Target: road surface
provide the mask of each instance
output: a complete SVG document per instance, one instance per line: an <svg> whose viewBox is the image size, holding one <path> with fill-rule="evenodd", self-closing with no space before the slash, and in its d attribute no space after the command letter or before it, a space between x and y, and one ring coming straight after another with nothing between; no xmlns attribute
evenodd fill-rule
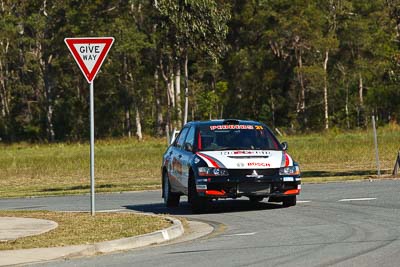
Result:
<svg viewBox="0 0 400 267"><path fill-rule="evenodd" d="M179 208L168 209L163 206L159 191L112 194L97 194L96 199L96 210L127 210L160 213L168 213L189 218L216 222L218 231L213 235L203 238L186 242L145 248L118 253L93 257L50 262L45 266L230 266L389 266L400 266L400 180L315 184L303 184L303 189L297 206L283 209L278 205L265 202L255 205L244 199L220 201L213 204L209 214L192 215L185 199ZM72 211L89 210L90 198L86 196L75 196L17 199L0 199L0 209L32 210L36 209Z"/></svg>

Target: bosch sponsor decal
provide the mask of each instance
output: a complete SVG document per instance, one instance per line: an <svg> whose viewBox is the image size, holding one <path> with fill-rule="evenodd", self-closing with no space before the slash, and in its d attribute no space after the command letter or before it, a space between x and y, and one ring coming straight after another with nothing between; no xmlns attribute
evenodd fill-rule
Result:
<svg viewBox="0 0 400 267"><path fill-rule="evenodd" d="M266 162L248 162L247 165L249 167L271 167L271 164Z"/></svg>
<svg viewBox="0 0 400 267"><path fill-rule="evenodd" d="M222 130L235 129L252 130L254 129L254 126L252 125L211 125L210 128L210 130Z"/></svg>

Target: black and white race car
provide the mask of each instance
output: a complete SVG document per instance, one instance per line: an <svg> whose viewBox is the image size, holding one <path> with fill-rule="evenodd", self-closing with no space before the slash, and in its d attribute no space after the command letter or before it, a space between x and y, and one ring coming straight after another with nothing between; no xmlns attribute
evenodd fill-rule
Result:
<svg viewBox="0 0 400 267"><path fill-rule="evenodd" d="M187 195L193 211L200 212L206 210L209 200L221 198L236 198L244 196L255 202L261 201L266 197L272 202L281 202L286 207L296 205L296 196L300 193L301 187L300 169L286 151L288 146L286 142L280 143L268 127L261 123L253 121L233 120L217 120L194 122L190 122L185 125L175 140L168 148L163 156L162 171L162 196L167 207L179 206L180 195Z"/></svg>

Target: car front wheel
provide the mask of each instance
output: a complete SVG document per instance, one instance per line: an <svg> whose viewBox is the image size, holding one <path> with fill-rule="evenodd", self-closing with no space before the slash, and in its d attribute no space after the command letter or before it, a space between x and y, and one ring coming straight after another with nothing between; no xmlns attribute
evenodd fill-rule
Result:
<svg viewBox="0 0 400 267"><path fill-rule="evenodd" d="M287 196L289 197L285 197L282 199L283 205L283 207L286 207L295 206L297 202L297 197L295 196Z"/></svg>
<svg viewBox="0 0 400 267"><path fill-rule="evenodd" d="M196 185L194 180L195 179L191 177L189 180L188 200L191 205L192 212L195 213L201 213L205 211L207 209L208 205L208 199L204 197L200 197L196 189Z"/></svg>
<svg viewBox="0 0 400 267"><path fill-rule="evenodd" d="M180 199L180 195L176 193L171 192L171 188L168 176L169 175L165 172L163 176L163 192L164 202L167 207L177 207L179 204Z"/></svg>

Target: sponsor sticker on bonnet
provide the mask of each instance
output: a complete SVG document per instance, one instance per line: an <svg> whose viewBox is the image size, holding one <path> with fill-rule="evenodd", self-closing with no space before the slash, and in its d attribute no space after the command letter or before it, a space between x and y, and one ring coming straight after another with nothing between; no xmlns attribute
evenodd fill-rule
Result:
<svg viewBox="0 0 400 267"><path fill-rule="evenodd" d="M206 161L209 167L216 167L212 162L220 162L221 168L234 169L255 169L276 168L280 168L282 160L283 153L282 151L260 150L232 150L228 151L203 151L200 153L208 159Z"/></svg>

